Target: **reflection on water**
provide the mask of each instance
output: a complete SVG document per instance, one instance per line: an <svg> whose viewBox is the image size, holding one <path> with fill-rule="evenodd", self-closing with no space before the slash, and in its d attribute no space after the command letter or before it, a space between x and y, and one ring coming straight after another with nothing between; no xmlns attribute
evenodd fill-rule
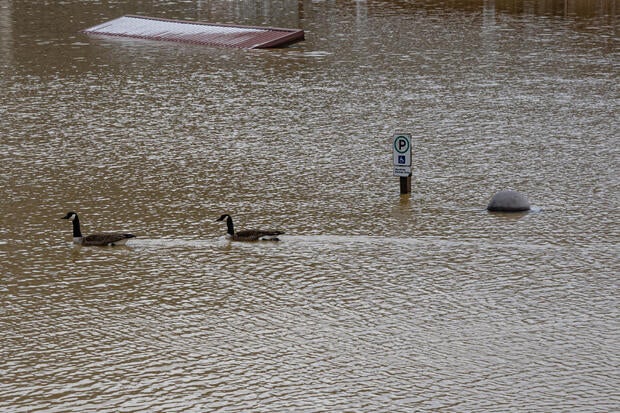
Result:
<svg viewBox="0 0 620 413"><path fill-rule="evenodd" d="M0 178L2 182L0 240L0 312L3 386L0 390L0 410L15 411L425 411L618 411L618 258L617 39L613 1L504 1L226 2L16 2L0 0ZM248 51L125 39L89 38L77 31L122 14L304 28L307 40L284 49ZM413 194L399 197L398 179L391 175L390 136L396 130L412 132L414 156ZM84 232L129 231L138 236L120 248L73 246L70 228L59 217L68 210L79 211ZM277 227L287 232L279 243L228 242L217 216L231 212L240 228ZM528 214L493 214L484 210L491 195L509 187L524 192L536 207Z"/></svg>
<svg viewBox="0 0 620 413"><path fill-rule="evenodd" d="M11 1L7 0L0 0L0 56L2 56L2 61L0 64L8 66L12 61L12 16L11 12L12 6Z"/></svg>

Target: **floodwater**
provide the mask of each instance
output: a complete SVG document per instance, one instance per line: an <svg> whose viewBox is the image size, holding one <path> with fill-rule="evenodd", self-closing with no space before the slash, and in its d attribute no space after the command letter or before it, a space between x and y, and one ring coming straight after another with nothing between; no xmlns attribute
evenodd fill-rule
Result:
<svg viewBox="0 0 620 413"><path fill-rule="evenodd" d="M618 27L615 1L235 1L159 2L108 0L48 2L0 0L0 212L0 410L4 412L281 412L542 411L607 412L620 410L619 258ZM240 50L139 40L86 37L77 31L125 14L305 29L307 40L278 50ZM80 214L84 232L123 230L138 235L124 247L73 247L69 222L59 219L72 209ZM401 196L392 165L391 138L396 131L413 134L413 194ZM239 228L268 227L286 231L280 243L231 243L225 239L225 225L215 219L230 212ZM488 214L484 208L495 191L508 188L524 192L535 208L529 214Z"/></svg>

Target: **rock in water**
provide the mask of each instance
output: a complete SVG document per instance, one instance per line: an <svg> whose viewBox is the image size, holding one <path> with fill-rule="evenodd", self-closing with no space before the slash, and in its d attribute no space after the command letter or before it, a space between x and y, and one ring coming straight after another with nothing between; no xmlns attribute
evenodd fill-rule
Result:
<svg viewBox="0 0 620 413"><path fill-rule="evenodd" d="M492 198L487 207L487 210L497 212L521 212L530 210L530 204L526 196L516 191L510 190L503 190L496 193Z"/></svg>

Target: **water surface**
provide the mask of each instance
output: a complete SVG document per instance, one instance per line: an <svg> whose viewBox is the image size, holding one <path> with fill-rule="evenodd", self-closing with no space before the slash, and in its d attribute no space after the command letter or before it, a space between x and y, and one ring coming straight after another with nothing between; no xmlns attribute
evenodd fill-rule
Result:
<svg viewBox="0 0 620 413"><path fill-rule="evenodd" d="M610 2L388 2L204 1L198 2L66 1L61 4L0 0L0 155L1 167L0 284L0 410L13 412L224 411L614 411L620 407L618 312L618 23ZM303 28L307 39L282 50L239 50L126 39L88 38L77 31L127 13L179 19ZM122 248L73 247L69 223L60 219L69 209L79 212L85 233L103 230L131 231L138 236ZM398 179L392 176L390 136L397 130L413 134L413 194L400 197ZM239 228L272 227L286 231L280 243L230 243L224 238L225 226L214 219L227 211ZM535 208L525 215L488 214L484 208L495 191L510 188L526 193Z"/></svg>

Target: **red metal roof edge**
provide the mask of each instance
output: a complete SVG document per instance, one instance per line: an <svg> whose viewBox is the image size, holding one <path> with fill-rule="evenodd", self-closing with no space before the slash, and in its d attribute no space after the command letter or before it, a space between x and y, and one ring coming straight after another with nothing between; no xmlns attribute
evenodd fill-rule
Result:
<svg viewBox="0 0 620 413"><path fill-rule="evenodd" d="M100 32L94 33L89 33L89 35L97 37L98 36L102 36L122 38L141 39L139 40L159 41L172 42L190 44L194 44L212 46L217 47L242 48L242 46L232 45L231 44L219 43L211 41L193 40L172 38L168 38L156 36L131 35L123 34Z"/></svg>
<svg viewBox="0 0 620 413"><path fill-rule="evenodd" d="M299 41L304 40L305 36L303 30L297 30L287 35L271 41L266 42L262 44L254 46L253 48L262 48L279 47L283 47L292 43Z"/></svg>
<svg viewBox="0 0 620 413"><path fill-rule="evenodd" d="M292 33L289 35L268 41L264 43L254 44L250 46L244 43L238 44L233 44L221 43L214 41L210 41L182 38L170 38L155 36L134 35L113 33L101 32L96 32L87 34L96 37L100 36L105 37L130 38L143 40L160 41L205 45L209 46L235 48L260 49L269 48L284 47L304 38L303 32L301 33Z"/></svg>

